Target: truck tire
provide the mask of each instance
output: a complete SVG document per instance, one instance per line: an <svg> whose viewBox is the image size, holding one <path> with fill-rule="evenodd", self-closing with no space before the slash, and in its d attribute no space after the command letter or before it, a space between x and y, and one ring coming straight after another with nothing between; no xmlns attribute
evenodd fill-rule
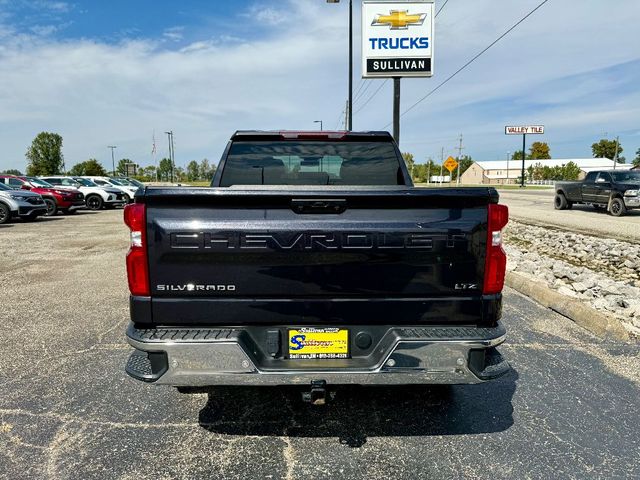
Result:
<svg viewBox="0 0 640 480"><path fill-rule="evenodd" d="M86 200L86 206L88 209L96 211L102 209L104 202L101 196L96 194L92 194L88 196L87 196L85 202Z"/></svg>
<svg viewBox="0 0 640 480"><path fill-rule="evenodd" d="M619 217L626 214L626 207L622 198L618 197L611 200L610 209L610 214L613 216Z"/></svg>
<svg viewBox="0 0 640 480"><path fill-rule="evenodd" d="M44 216L55 216L57 212L57 206L56 201L50 198L45 198L44 201L46 205L47 209L47 211Z"/></svg>
<svg viewBox="0 0 640 480"><path fill-rule="evenodd" d="M2 203L0 203L0 224L4 224L8 222L9 221L11 217L11 213L9 207Z"/></svg>
<svg viewBox="0 0 640 480"><path fill-rule="evenodd" d="M554 206L556 210L564 210L570 208L566 199L566 198L563 193L557 193L554 199Z"/></svg>

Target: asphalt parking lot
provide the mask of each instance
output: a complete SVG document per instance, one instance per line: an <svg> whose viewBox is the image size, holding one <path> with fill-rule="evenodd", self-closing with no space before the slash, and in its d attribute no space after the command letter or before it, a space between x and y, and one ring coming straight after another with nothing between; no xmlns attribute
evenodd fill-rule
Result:
<svg viewBox="0 0 640 480"><path fill-rule="evenodd" d="M129 238L119 210L43 219L33 224L16 222L0 228L1 290L0 383L0 478L82 478L144 479L149 478L498 478L640 478L638 419L640 410L640 358L638 345L603 341L509 289L505 293L504 321L510 333L503 350L513 367L512 373L492 383L470 386L405 388L339 388L334 403L320 408L301 403L298 388L222 389L185 396L170 388L147 386L126 377L123 368L130 349L123 338L129 312L123 259Z"/></svg>

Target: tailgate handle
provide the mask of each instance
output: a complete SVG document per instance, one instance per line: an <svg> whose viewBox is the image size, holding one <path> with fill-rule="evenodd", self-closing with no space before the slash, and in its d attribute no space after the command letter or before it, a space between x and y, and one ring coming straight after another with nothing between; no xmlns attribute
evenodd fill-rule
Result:
<svg viewBox="0 0 640 480"><path fill-rule="evenodd" d="M300 214L340 214L346 211L347 205L346 199L291 199L291 207L294 212Z"/></svg>

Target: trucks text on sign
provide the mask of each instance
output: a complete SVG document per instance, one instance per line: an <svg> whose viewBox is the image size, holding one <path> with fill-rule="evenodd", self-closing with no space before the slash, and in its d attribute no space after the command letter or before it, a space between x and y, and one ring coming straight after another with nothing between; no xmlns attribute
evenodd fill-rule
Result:
<svg viewBox="0 0 640 480"><path fill-rule="evenodd" d="M363 78L374 77L401 77L405 76L426 77L432 76L434 6L433 1L396 2L382 1L364 1L362 5L362 74Z"/></svg>

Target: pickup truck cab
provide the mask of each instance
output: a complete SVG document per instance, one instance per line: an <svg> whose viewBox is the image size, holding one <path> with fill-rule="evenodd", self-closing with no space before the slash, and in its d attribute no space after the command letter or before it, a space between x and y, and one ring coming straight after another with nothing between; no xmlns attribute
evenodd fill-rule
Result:
<svg viewBox="0 0 640 480"><path fill-rule="evenodd" d="M630 209L640 208L640 172L631 170L602 170L602 171L590 171L582 182L560 182L555 184L555 191L554 208L560 210L569 209L575 204L589 204L598 209L606 209L612 216L622 216Z"/></svg>
<svg viewBox="0 0 640 480"><path fill-rule="evenodd" d="M138 380L176 386L308 384L312 389L305 398L322 403L326 384L477 383L500 376L510 368L496 348L506 337L500 318L506 260L500 235L509 214L494 188L414 188L398 148L388 132L235 132L225 151L210 188L182 187L146 187L137 192L134 203L125 207L125 222L131 230L131 246L127 256L131 319L126 338L134 348L125 370Z"/></svg>

